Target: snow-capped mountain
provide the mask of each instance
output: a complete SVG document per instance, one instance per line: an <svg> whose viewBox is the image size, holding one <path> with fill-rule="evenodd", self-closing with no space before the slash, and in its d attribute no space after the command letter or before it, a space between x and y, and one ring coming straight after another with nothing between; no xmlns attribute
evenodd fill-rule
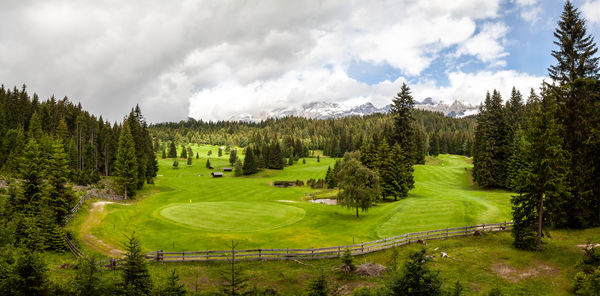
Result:
<svg viewBox="0 0 600 296"><path fill-rule="evenodd" d="M477 114L479 111L479 106L475 106L467 104L462 101L457 99L449 105L443 102L437 102L431 98L427 98L420 102L415 102L415 108L422 110L424 110L436 112L440 112L447 116L460 118L468 116Z"/></svg>
<svg viewBox="0 0 600 296"><path fill-rule="evenodd" d="M237 121L258 121L270 118L280 118L290 116L318 119L338 118L355 115L362 116L378 113L386 113L390 111L391 105L378 108L369 102L356 106L347 106L340 104L321 101L310 102L299 107L284 108L280 108L265 112L255 116L245 113L230 118L230 120ZM454 117L462 117L470 115L477 114L479 107L466 104L462 101L456 100L450 105L437 101L432 98L427 98L420 102L415 102L415 108L429 111L440 112L447 116Z"/></svg>

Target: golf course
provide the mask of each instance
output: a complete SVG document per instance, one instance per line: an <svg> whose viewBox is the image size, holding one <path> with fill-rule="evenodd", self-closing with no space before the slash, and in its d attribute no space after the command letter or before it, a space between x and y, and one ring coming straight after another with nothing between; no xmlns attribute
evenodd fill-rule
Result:
<svg viewBox="0 0 600 296"><path fill-rule="evenodd" d="M211 172L222 172L222 167L230 167L227 155L209 157L214 170L206 168L207 151L218 151L218 146L191 146L201 156L188 166L182 159L178 168L173 168L173 159L159 159L160 169L154 185L145 187L134 199L121 203L105 203L89 212L86 223L77 223L79 237L89 236L101 241L102 248L94 247L97 251L108 254L106 248L120 249L126 236L134 232L140 237L145 250L186 251L226 248L226 244L234 240L243 248L303 248L333 246L374 240L410 232L487 223L495 223L510 220L510 193L498 190L483 190L472 184L469 174L469 159L463 156L443 155L428 159L427 165L415 165L415 186L407 198L397 201L383 200L356 219L354 210L335 205L328 205L310 202L313 198L335 198L338 189L312 189L306 185L281 188L273 186L275 180L303 180L324 178L328 166L333 166L335 160L327 157L307 158L305 164L300 160L282 171L266 170L250 177L234 177L233 172L225 172L222 178L212 178ZM94 241L84 240L90 245Z"/></svg>

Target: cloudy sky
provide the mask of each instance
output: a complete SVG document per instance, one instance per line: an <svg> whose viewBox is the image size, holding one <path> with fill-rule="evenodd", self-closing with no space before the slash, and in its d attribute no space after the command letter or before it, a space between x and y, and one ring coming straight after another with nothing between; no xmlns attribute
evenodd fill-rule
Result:
<svg viewBox="0 0 600 296"><path fill-rule="evenodd" d="M54 95L59 98L66 96L92 112L112 121L120 120L131 107L138 103L149 122L176 121L190 117L207 120L227 119L241 113L256 114L279 107L296 106L313 101L361 103L369 101L379 107L389 104L403 81L410 85L417 100L429 97L446 101L459 99L478 105L487 90L497 88L505 96L513 85L527 94L530 87L538 87L553 61L549 53L554 47L552 34L562 8L562 0L492 0L364 1L360 0L304 1L265 0L261 1L227 0L214 1L104 0L76 1L64 0L0 1L0 82L9 87L24 85L44 98ZM588 31L597 37L600 32L600 0L575 0L575 4L588 21Z"/></svg>

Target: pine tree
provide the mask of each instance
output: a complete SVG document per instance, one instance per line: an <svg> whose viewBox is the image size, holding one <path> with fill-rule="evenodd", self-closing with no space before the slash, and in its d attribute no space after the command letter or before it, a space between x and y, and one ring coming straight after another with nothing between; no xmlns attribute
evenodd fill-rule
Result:
<svg viewBox="0 0 600 296"><path fill-rule="evenodd" d="M258 170L254 152L252 148L253 147L248 146L246 149L244 161L243 166L243 171L244 175L251 175L257 173Z"/></svg>
<svg viewBox="0 0 600 296"><path fill-rule="evenodd" d="M41 139L43 134L41 118L39 116L37 112L34 112L30 120L28 128L28 138L32 138L39 142Z"/></svg>
<svg viewBox="0 0 600 296"><path fill-rule="evenodd" d="M442 283L438 272L432 270L426 265L430 260L425 255L425 250L424 248L419 251L411 253L408 260L403 266L403 270L401 274L395 274L390 278L390 282L386 285L387 291L387 295L404 295L427 296L443 295L441 287Z"/></svg>
<svg viewBox="0 0 600 296"><path fill-rule="evenodd" d="M206 168L210 168L211 166L210 159L207 159L206 163L205 167L206 165Z"/></svg>
<svg viewBox="0 0 600 296"><path fill-rule="evenodd" d="M411 94L410 88L404 83L403 84L400 91L392 101L391 112L393 114L394 122L394 132L393 137L395 142L399 144L409 160L414 163L418 160L415 136L415 130L413 124L414 120L413 113L414 100Z"/></svg>
<svg viewBox="0 0 600 296"><path fill-rule="evenodd" d="M138 237L133 233L131 236L127 237L127 241L125 245L125 252L124 263L122 267L123 286L122 287L126 295L148 295L152 289L152 282L145 257L145 255L142 251L141 245Z"/></svg>
<svg viewBox="0 0 600 296"><path fill-rule="evenodd" d="M236 249L238 244L232 241L229 247L231 250L231 256L226 259L228 259L229 267L222 272L222 277L224 281L223 285L222 290L225 295L232 296L245 295L245 291L247 286L247 279L242 274L240 268L236 266L236 257L235 259Z"/></svg>
<svg viewBox="0 0 600 296"><path fill-rule="evenodd" d="M177 158L177 151L175 143L172 140L169 145L168 153L168 157L171 158Z"/></svg>
<svg viewBox="0 0 600 296"><path fill-rule="evenodd" d="M229 161L231 165L234 165L237 159L237 150L232 150L230 153Z"/></svg>
<svg viewBox="0 0 600 296"><path fill-rule="evenodd" d="M494 90L492 95L487 94L484 105L480 108L480 112L477 118L477 126L475 134L475 145L473 153L473 175L475 180L481 187L492 188L497 187L504 188L506 179L506 167L512 141L508 139L509 131L506 115L499 92Z"/></svg>
<svg viewBox="0 0 600 296"><path fill-rule="evenodd" d="M549 67L549 76L560 85L564 85L574 81L579 78L597 78L599 70L598 62L599 58L595 56L598 50L592 36L587 34L587 30L585 20L580 17L580 12L572 4L570 0L564 3L562 15L554 34L555 38L554 44L558 46L558 50L552 52L552 56L557 60L557 64Z"/></svg>
<svg viewBox="0 0 600 296"><path fill-rule="evenodd" d="M23 152L23 156L21 160L21 178L24 180L23 185L23 193L15 196L15 198L10 201L13 208L24 213L33 213L38 210L44 196L46 186L43 181L44 177L44 169L41 165L41 160L39 157L39 146L34 138L30 138L25 147Z"/></svg>
<svg viewBox="0 0 600 296"><path fill-rule="evenodd" d="M17 251L17 256L16 261L7 272L9 276L7 282L9 291L8 295L46 295L49 287L48 269L41 254L27 249Z"/></svg>
<svg viewBox="0 0 600 296"><path fill-rule="evenodd" d="M378 166L378 170L380 178L382 193L383 197L393 196L395 201L396 200L407 196L409 191L414 188L413 168L409 161L405 158L405 154L403 153L399 144L395 144L390 151L385 140L380 149L380 157Z"/></svg>
<svg viewBox="0 0 600 296"><path fill-rule="evenodd" d="M519 175L519 181L522 185L519 189L519 195L512 198L514 224L512 232L515 239L514 246L524 249L542 248L542 238L545 232L544 227L549 225L553 215L557 218L557 211L561 211L563 207L563 201L567 200L569 193L567 178L569 169L568 164L568 154L562 147L562 140L560 132L560 126L554 116L557 108L556 98L551 90L543 90L541 102L532 101L533 106L528 109L524 153L525 165ZM534 232L536 239L531 239Z"/></svg>
<svg viewBox="0 0 600 296"><path fill-rule="evenodd" d="M514 140L512 146L510 157L508 161L507 171L506 188L514 192L518 192L522 184L519 179L519 175L521 171L525 166L526 162L524 158L524 151L525 145L524 134L522 130L518 129L514 136Z"/></svg>
<svg viewBox="0 0 600 296"><path fill-rule="evenodd" d="M190 156L187 158L187 165L192 165L192 159L193 161L192 155L188 155Z"/></svg>
<svg viewBox="0 0 600 296"><path fill-rule="evenodd" d="M244 174L243 167L242 163L239 158L237 158L235 163L234 170L234 175L236 176L240 176Z"/></svg>
<svg viewBox="0 0 600 296"><path fill-rule="evenodd" d="M62 143L55 141L52 147L53 152L47 162L46 171L46 178L48 182L48 190L47 197L45 202L53 212L54 222L58 225L63 225L65 217L69 214L77 199L74 191L67 185L69 174L69 162Z"/></svg>
<svg viewBox="0 0 600 296"><path fill-rule="evenodd" d="M188 157L187 149L186 147L182 145L181 153L180 158L187 159Z"/></svg>
<svg viewBox="0 0 600 296"><path fill-rule="evenodd" d="M184 284L182 284L178 274L174 268L169 274L166 280L165 286L161 288L159 295L170 296L183 296L187 295L187 291Z"/></svg>
<svg viewBox="0 0 600 296"><path fill-rule="evenodd" d="M199 153L197 151L196 155L196 159L199 159Z"/></svg>
<svg viewBox="0 0 600 296"><path fill-rule="evenodd" d="M223 154L223 149L224 148L220 147L218 149L218 157L221 157Z"/></svg>
<svg viewBox="0 0 600 296"><path fill-rule="evenodd" d="M327 170L325 178L325 182L328 188L335 188L334 178L332 170L330 166L329 166Z"/></svg>
<svg viewBox="0 0 600 296"><path fill-rule="evenodd" d="M167 155L165 149L162 149L162 153L161 157L162 159L166 159L167 157Z"/></svg>
<svg viewBox="0 0 600 296"><path fill-rule="evenodd" d="M129 125L124 123L120 134L116 161L114 170L116 183L124 190L124 198L127 199L128 194L128 190L133 191L136 187L138 175L137 165L137 161L134 143L130 131Z"/></svg>

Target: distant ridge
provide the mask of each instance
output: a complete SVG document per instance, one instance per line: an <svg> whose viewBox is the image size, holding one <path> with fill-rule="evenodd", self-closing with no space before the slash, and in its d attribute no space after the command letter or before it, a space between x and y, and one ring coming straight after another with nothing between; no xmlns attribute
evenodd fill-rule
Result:
<svg viewBox="0 0 600 296"><path fill-rule="evenodd" d="M370 115L376 113L386 113L390 111L392 105L387 105L379 109L370 102L355 106L345 106L338 103L333 103L321 101L315 101L304 104L299 107L283 108L279 108L253 116L252 114L244 113L232 117L228 120L253 122L263 120L270 118L280 118L290 116L318 119L340 118L348 116L361 116ZM437 101L429 97L420 102L416 100L415 107L417 109L443 113L446 116L458 118L477 114L480 106L474 106L467 104L460 100L456 100L449 105L442 102Z"/></svg>

